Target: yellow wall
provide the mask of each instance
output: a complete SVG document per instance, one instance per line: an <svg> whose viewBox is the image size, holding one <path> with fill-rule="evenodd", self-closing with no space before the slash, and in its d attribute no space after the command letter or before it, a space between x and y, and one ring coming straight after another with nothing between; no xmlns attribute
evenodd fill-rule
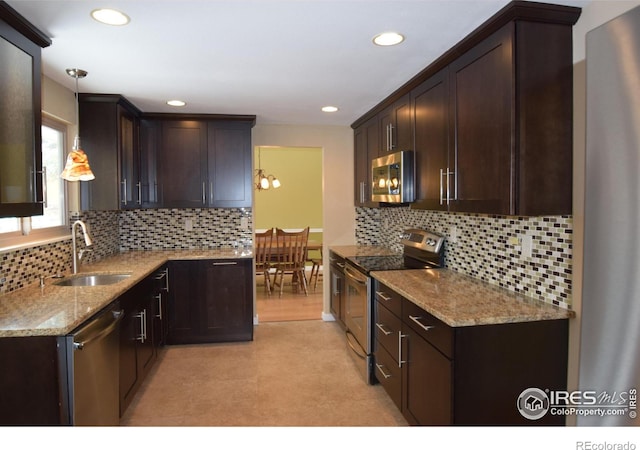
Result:
<svg viewBox="0 0 640 450"><path fill-rule="evenodd" d="M258 153L260 153L261 167L267 175L272 174L276 176L282 184L279 188L260 191L255 191L254 220L256 229L280 228L285 229L300 229L306 227L321 229L323 213L322 202L322 149L308 147L304 148L294 147L256 147L254 151L254 167L259 168Z"/></svg>
<svg viewBox="0 0 640 450"><path fill-rule="evenodd" d="M330 246L339 245L353 245L355 241L355 217L353 179L353 130L348 126L263 125L257 124L252 131L253 146L312 147L322 148L323 220L323 246L325 250ZM330 277L323 277L324 306L323 316L331 317L329 311ZM328 251L323 252L324 268L329 266ZM255 202L260 193L255 193L254 198Z"/></svg>

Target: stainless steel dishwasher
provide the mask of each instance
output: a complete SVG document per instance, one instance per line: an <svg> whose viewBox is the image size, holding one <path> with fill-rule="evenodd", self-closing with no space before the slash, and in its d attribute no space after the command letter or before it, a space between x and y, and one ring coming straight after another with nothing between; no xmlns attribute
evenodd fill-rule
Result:
<svg viewBox="0 0 640 450"><path fill-rule="evenodd" d="M87 426L119 426L119 323L123 317L123 313L120 309L118 302L91 320L85 325L66 337L67 373L70 421L72 425Z"/></svg>

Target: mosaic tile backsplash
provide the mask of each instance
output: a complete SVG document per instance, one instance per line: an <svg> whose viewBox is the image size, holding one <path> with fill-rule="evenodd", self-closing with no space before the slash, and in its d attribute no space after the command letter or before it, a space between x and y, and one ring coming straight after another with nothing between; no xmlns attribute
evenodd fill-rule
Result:
<svg viewBox="0 0 640 450"><path fill-rule="evenodd" d="M413 210L408 207L393 207L389 208L356 208L356 240L358 244L389 245L401 252L400 235L405 229L413 227L427 229L445 236L445 263L446 267L516 292L568 309L572 307L572 252L573 222L571 217L563 216L535 217L512 217ZM530 236L532 243L531 257L522 255L522 236ZM452 226L456 229L456 237L452 239Z"/></svg>
<svg viewBox="0 0 640 450"><path fill-rule="evenodd" d="M159 209L154 210L100 211L87 211L71 215L70 224L79 219L85 222L93 241L90 251L86 253L80 264L94 262L122 251L135 250L213 248L230 246L251 245L252 233L251 209ZM38 281L41 275L49 276L60 273L70 273L72 268L72 250L71 239L19 250L0 253L0 295L17 290ZM77 230L77 248L85 248L82 232ZM190 220L191 230L187 230L187 220Z"/></svg>

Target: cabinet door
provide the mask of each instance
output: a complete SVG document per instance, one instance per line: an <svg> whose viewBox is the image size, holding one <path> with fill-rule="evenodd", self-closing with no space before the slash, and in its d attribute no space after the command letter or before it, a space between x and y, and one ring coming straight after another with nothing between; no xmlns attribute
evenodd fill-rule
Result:
<svg viewBox="0 0 640 450"><path fill-rule="evenodd" d="M379 153L393 152L409 150L413 150L413 136L411 118L411 108L410 95L406 94L400 99L396 101L390 106L378 114L379 125L380 129L380 144Z"/></svg>
<svg viewBox="0 0 640 450"><path fill-rule="evenodd" d="M138 121L136 117L120 106L117 107L118 120L118 132L120 159L120 200L121 208L137 208L141 206L141 189L139 173L140 159L139 161L138 136Z"/></svg>
<svg viewBox="0 0 640 450"><path fill-rule="evenodd" d="M200 314L201 324L200 333L204 341L244 341L253 339L253 309L252 260L210 260L200 262L200 271L202 279L201 294L204 309Z"/></svg>
<svg viewBox="0 0 640 450"><path fill-rule="evenodd" d="M455 166L452 183L453 199L450 209L456 211L507 214L514 210L512 195L515 128L514 113L514 85L512 51L512 24L506 26L463 55L450 66L450 77L452 126L450 130L455 150Z"/></svg>
<svg viewBox="0 0 640 450"><path fill-rule="evenodd" d="M158 179L157 154L161 139L161 123L158 121L144 119L140 121L139 134L139 146L140 152L139 159L140 163L139 178L139 192L142 207L153 207L158 205Z"/></svg>
<svg viewBox="0 0 640 450"><path fill-rule="evenodd" d="M0 95L2 99L0 103L0 217L23 217L43 214L42 154L41 119L41 48L15 30L2 20L0 20Z"/></svg>
<svg viewBox="0 0 640 450"><path fill-rule="evenodd" d="M208 181L207 204L211 207L251 207L253 194L252 175L251 125L247 124L242 124L230 122L209 122L208 127L207 143L208 149Z"/></svg>
<svg viewBox="0 0 640 450"><path fill-rule="evenodd" d="M448 425L452 423L453 416L452 407L452 362L415 332L403 324L403 342L402 355L405 360L403 371L403 405L402 410L405 417L411 424L428 425Z"/></svg>
<svg viewBox="0 0 640 450"><path fill-rule="evenodd" d="M120 399L120 415L122 415L131 401L135 393L136 384L140 376L138 369L137 358L137 349L138 327L139 321L136 317L138 304L135 300L135 293L130 294L133 290L126 294L120 297L120 304L124 315L120 325L119 387Z"/></svg>
<svg viewBox="0 0 640 450"><path fill-rule="evenodd" d="M360 207L375 207L379 206L377 202L371 202L371 161L378 156L379 144L379 123L376 116L363 124L354 131L354 191L355 206Z"/></svg>
<svg viewBox="0 0 640 450"><path fill-rule="evenodd" d="M167 344L178 344L191 343L194 336L198 334L198 319L202 309L200 297L202 295L199 283L199 261L174 261L169 263L169 284L171 288L168 304L168 325Z"/></svg>
<svg viewBox="0 0 640 450"><path fill-rule="evenodd" d="M158 161L160 177L159 182L161 203L163 207L204 207L206 203L207 137L206 123L199 121L164 121L162 125L162 136Z"/></svg>
<svg viewBox="0 0 640 450"><path fill-rule="evenodd" d="M413 125L415 137L415 161L417 185L416 203L412 204L412 208L435 210L447 210L450 194L446 188L450 175L449 148L449 93L448 70L444 69L420 85L412 93Z"/></svg>

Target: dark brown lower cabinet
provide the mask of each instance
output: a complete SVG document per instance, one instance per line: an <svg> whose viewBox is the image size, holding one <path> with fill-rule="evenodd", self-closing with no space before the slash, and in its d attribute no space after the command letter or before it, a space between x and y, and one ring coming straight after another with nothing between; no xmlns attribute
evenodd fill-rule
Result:
<svg viewBox="0 0 640 450"><path fill-rule="evenodd" d="M157 354L154 339L154 319L157 309L154 294L154 280L152 276L138 283L119 298L121 307L124 312L124 316L121 323L120 336L120 384L119 388L120 396L120 415L122 416L132 400L156 359Z"/></svg>
<svg viewBox="0 0 640 450"><path fill-rule="evenodd" d="M167 344L185 344L215 342L248 341L253 340L253 308L252 259L216 259L206 260L171 261L169 268L169 284L171 288L168 307L168 318L169 322Z"/></svg>
<svg viewBox="0 0 640 450"><path fill-rule="evenodd" d="M450 327L405 298L401 298L400 304L382 300L379 296L375 308L374 331L375 375L411 425L519 425L565 425L564 417L548 414L537 420L529 420L519 413L516 404L521 393L528 388L566 390L568 346L568 320L556 320L459 327ZM385 292L386 299L400 296L376 280L376 292Z"/></svg>
<svg viewBox="0 0 640 450"><path fill-rule="evenodd" d="M0 425L38 425L42 426L68 424L69 420L66 401L68 393L66 387L66 375L60 371L65 371L64 362L64 349L59 350L57 336L36 336L34 337L13 337L0 339L0 359L4 367L0 371Z"/></svg>

